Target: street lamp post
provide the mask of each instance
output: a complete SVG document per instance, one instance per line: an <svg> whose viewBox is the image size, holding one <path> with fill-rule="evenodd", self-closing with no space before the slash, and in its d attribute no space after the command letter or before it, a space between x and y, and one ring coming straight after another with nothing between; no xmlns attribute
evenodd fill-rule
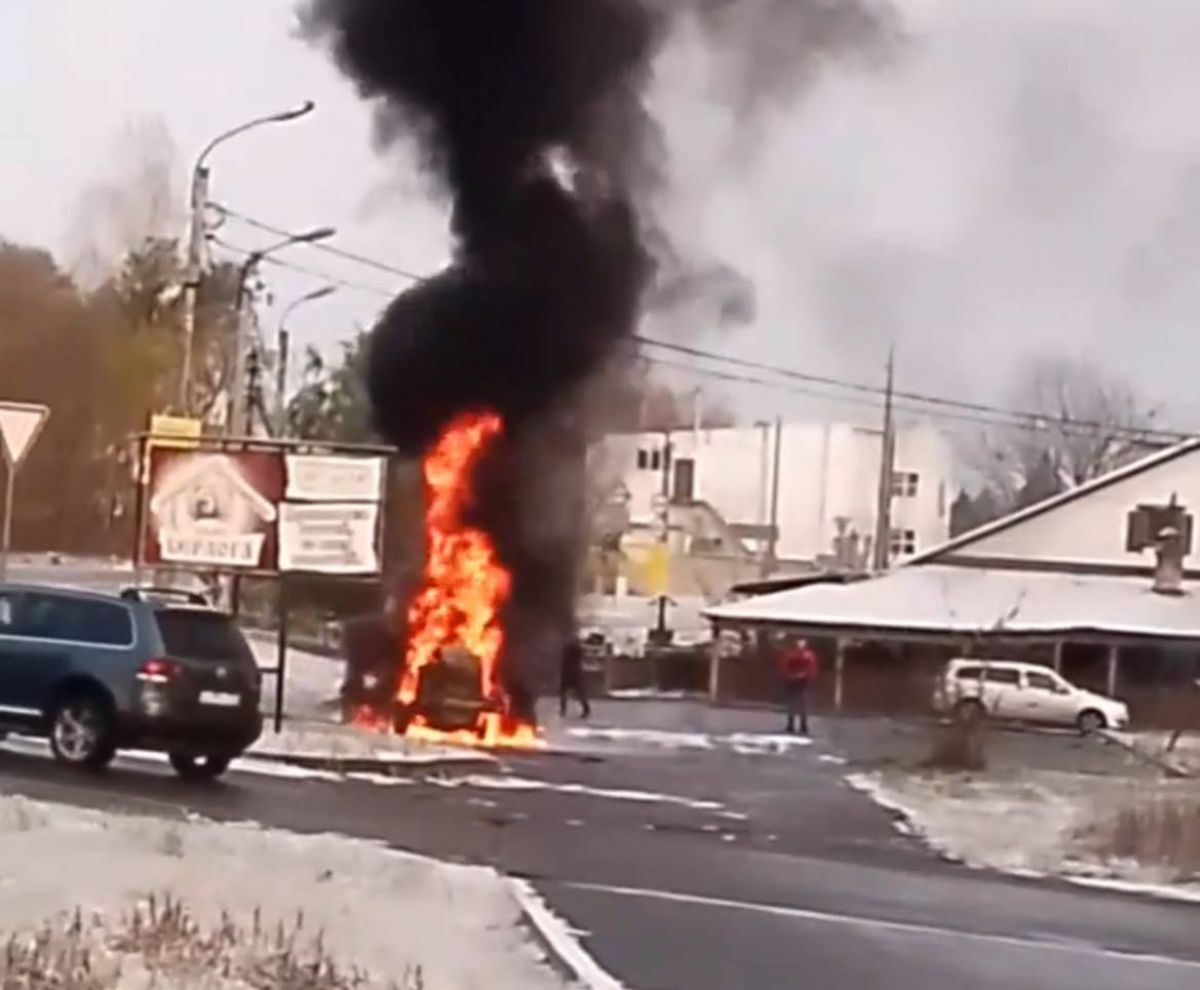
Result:
<svg viewBox="0 0 1200 990"><path fill-rule="evenodd" d="M329 296L337 291L336 286L326 286L310 292L293 301L284 311L281 317L277 334L277 357L275 399L275 409L276 431L280 437L285 434L286 398L289 365L290 335L286 325L289 318L296 309L306 304Z"/></svg>
<svg viewBox="0 0 1200 990"><path fill-rule="evenodd" d="M203 252L206 236L204 213L207 204L210 173L207 161L212 152L224 142L248 131L262 126L289 122L309 114L315 109L315 103L310 100L289 110L253 119L218 135L201 152L193 169L190 187L189 208L189 224L184 292L184 337L182 365L178 400L181 414L189 414L191 409L191 381L197 300L201 276Z"/></svg>
<svg viewBox="0 0 1200 990"><path fill-rule="evenodd" d="M249 280L260 262L265 258L292 245L322 241L336 235L336 230L331 227L324 227L289 236L265 248L249 253L239 271L235 304L236 334L233 380L228 394L225 433L233 436L240 423L244 423L246 435L252 434L253 408L247 397L247 359L253 342L250 330L249 295L248 288Z"/></svg>

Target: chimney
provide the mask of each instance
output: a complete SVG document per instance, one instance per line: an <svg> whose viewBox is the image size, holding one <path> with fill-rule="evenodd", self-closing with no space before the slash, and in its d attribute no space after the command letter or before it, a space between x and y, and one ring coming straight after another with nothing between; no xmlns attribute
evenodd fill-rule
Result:
<svg viewBox="0 0 1200 990"><path fill-rule="evenodd" d="M1158 594L1177 596L1184 594L1183 581L1185 548L1182 531L1177 527L1169 525L1158 531L1155 545L1156 561L1153 589Z"/></svg>
<svg viewBox="0 0 1200 990"><path fill-rule="evenodd" d="M1183 595L1184 561L1192 548L1193 518L1179 502L1174 492L1167 504L1140 504L1128 514L1126 536L1127 550L1136 554L1152 548L1156 558L1153 589L1156 593L1174 596Z"/></svg>

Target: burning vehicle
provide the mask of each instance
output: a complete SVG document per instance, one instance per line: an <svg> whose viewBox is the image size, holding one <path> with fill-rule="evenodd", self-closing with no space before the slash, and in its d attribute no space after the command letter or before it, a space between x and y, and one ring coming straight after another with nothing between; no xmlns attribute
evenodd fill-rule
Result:
<svg viewBox="0 0 1200 990"><path fill-rule="evenodd" d="M630 339L652 269L631 189L644 173L643 144L648 124L641 93L660 39L659 18L639 0L451 0L310 0L304 25L312 38L328 44L338 65L377 108L377 138L383 143L417 141L422 166L446 198L456 247L451 266L405 291L385 311L370 336L366 382L376 429L402 453L421 460L426 499L424 572L394 633L394 674L372 675L370 692L351 714L356 722L418 738L492 746L538 745L530 685L547 678L555 651L542 647L548 629L566 635L573 624L586 442L580 409L584 387L612 363Z"/></svg>

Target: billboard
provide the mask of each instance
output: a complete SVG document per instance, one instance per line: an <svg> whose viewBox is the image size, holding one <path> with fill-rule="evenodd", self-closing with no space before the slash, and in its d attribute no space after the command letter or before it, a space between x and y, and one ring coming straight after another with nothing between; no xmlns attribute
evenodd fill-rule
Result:
<svg viewBox="0 0 1200 990"><path fill-rule="evenodd" d="M165 448L155 445L149 452L148 488L143 522L142 563L257 573L321 573L348 576L372 576L381 570L382 519L380 510L386 481L385 457L302 455L273 450L229 450Z"/></svg>

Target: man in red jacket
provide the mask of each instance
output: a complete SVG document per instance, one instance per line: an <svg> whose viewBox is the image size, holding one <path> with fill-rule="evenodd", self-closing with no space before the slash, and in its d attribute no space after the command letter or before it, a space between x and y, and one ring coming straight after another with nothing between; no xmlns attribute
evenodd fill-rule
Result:
<svg viewBox="0 0 1200 990"><path fill-rule="evenodd" d="M783 682L787 717L786 732L795 733L798 719L800 733L808 736L808 688L818 675L818 663L816 655L805 639L794 639L786 644L780 658L781 671Z"/></svg>

